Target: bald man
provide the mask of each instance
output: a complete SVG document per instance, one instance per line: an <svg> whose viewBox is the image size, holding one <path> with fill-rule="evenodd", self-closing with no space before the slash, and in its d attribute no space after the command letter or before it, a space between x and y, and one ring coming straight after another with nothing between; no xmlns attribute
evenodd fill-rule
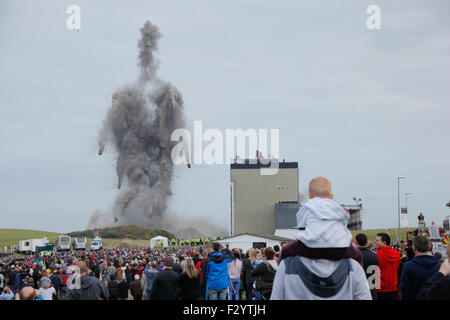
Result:
<svg viewBox="0 0 450 320"><path fill-rule="evenodd" d="M15 298L17 300L43 300L42 296L41 296L39 291L30 286L26 286L28 287L24 287L20 292L21 293L16 293Z"/></svg>
<svg viewBox="0 0 450 320"><path fill-rule="evenodd" d="M88 267L84 261L80 261L77 265L78 269L74 275L68 281L68 288L69 286L68 294L66 300L102 300L108 299L109 295L108 289L105 286L100 280L94 277L88 275Z"/></svg>

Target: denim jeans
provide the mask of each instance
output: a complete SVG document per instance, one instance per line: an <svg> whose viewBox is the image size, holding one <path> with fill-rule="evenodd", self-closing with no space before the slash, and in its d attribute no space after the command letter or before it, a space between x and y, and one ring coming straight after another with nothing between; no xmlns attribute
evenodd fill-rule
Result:
<svg viewBox="0 0 450 320"><path fill-rule="evenodd" d="M252 300L253 298L253 283L246 283L245 290L246 288L246 300Z"/></svg>
<svg viewBox="0 0 450 320"><path fill-rule="evenodd" d="M226 298L227 288L221 289L212 289L208 288L208 300L226 300Z"/></svg>
<svg viewBox="0 0 450 320"><path fill-rule="evenodd" d="M230 279L231 283L229 287L229 300L240 300L239 297L240 282L240 278L232 278Z"/></svg>

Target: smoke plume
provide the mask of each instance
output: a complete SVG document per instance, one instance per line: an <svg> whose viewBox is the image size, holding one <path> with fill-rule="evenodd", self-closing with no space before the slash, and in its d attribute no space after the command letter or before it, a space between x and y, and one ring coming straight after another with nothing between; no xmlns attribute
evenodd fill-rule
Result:
<svg viewBox="0 0 450 320"><path fill-rule="evenodd" d="M174 143L170 141L172 131L185 126L183 114L183 101L182 94L171 84L165 82L158 78L156 73L158 65L155 53L158 49L157 43L161 35L157 27L148 20L140 30L141 38L138 42L139 54L138 62L139 72L139 79L134 83L122 86L115 91L112 96L112 104L103 123L103 127L99 134L99 156L103 153L106 146L111 145L117 153L116 169L118 189L122 189L115 200L112 215L105 215L96 210L91 217L88 228L127 225L137 225L149 227L159 227L167 209L167 201L171 193L171 181L173 173L173 163L171 159L171 153Z"/></svg>

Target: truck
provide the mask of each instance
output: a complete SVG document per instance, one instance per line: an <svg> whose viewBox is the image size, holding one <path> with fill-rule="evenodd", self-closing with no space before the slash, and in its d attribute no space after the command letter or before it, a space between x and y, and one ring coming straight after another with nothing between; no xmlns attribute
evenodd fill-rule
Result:
<svg viewBox="0 0 450 320"><path fill-rule="evenodd" d="M86 248L86 237L76 237L73 243L73 249L76 250L85 250Z"/></svg>
<svg viewBox="0 0 450 320"><path fill-rule="evenodd" d="M67 250L71 250L71 237L67 235L60 235L57 240L56 245L56 251Z"/></svg>
<svg viewBox="0 0 450 320"><path fill-rule="evenodd" d="M102 239L100 237L96 236L91 242L90 246L90 250L95 251L95 250L99 250L103 249Z"/></svg>
<svg viewBox="0 0 450 320"><path fill-rule="evenodd" d="M18 248L18 252L21 253L31 252L31 243L30 239L26 240L20 240L19 243Z"/></svg>
<svg viewBox="0 0 450 320"><path fill-rule="evenodd" d="M19 241L19 248L18 252L21 253L35 253L36 251L36 247L39 246L44 246L48 244L49 240L45 237L40 239L38 238L23 240Z"/></svg>

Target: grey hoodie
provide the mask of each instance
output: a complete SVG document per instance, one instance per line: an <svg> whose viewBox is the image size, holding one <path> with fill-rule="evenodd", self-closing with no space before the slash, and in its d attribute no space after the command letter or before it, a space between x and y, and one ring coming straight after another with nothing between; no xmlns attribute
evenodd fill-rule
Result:
<svg viewBox="0 0 450 320"><path fill-rule="evenodd" d="M87 275L81 276L79 288L70 289L68 295L66 296L66 300L94 300L107 299L109 298L109 294L108 290L102 282L96 278ZM71 284L75 285L77 279L72 279L74 282ZM69 282L68 285L69 288Z"/></svg>
<svg viewBox="0 0 450 320"><path fill-rule="evenodd" d="M50 281L49 277L45 276L40 279L40 287L46 289L48 289L51 285L51 279Z"/></svg>
<svg viewBox="0 0 450 320"><path fill-rule="evenodd" d="M362 267L355 259L347 259L349 264L350 269L349 273L341 274L341 287L334 295L324 298L314 294L303 282L299 272L299 259L303 265L318 277L325 278L331 276L338 266L340 261L336 261L321 259L310 259L298 256L293 256L282 260L276 273L272 289L271 300L372 300L366 276Z"/></svg>

